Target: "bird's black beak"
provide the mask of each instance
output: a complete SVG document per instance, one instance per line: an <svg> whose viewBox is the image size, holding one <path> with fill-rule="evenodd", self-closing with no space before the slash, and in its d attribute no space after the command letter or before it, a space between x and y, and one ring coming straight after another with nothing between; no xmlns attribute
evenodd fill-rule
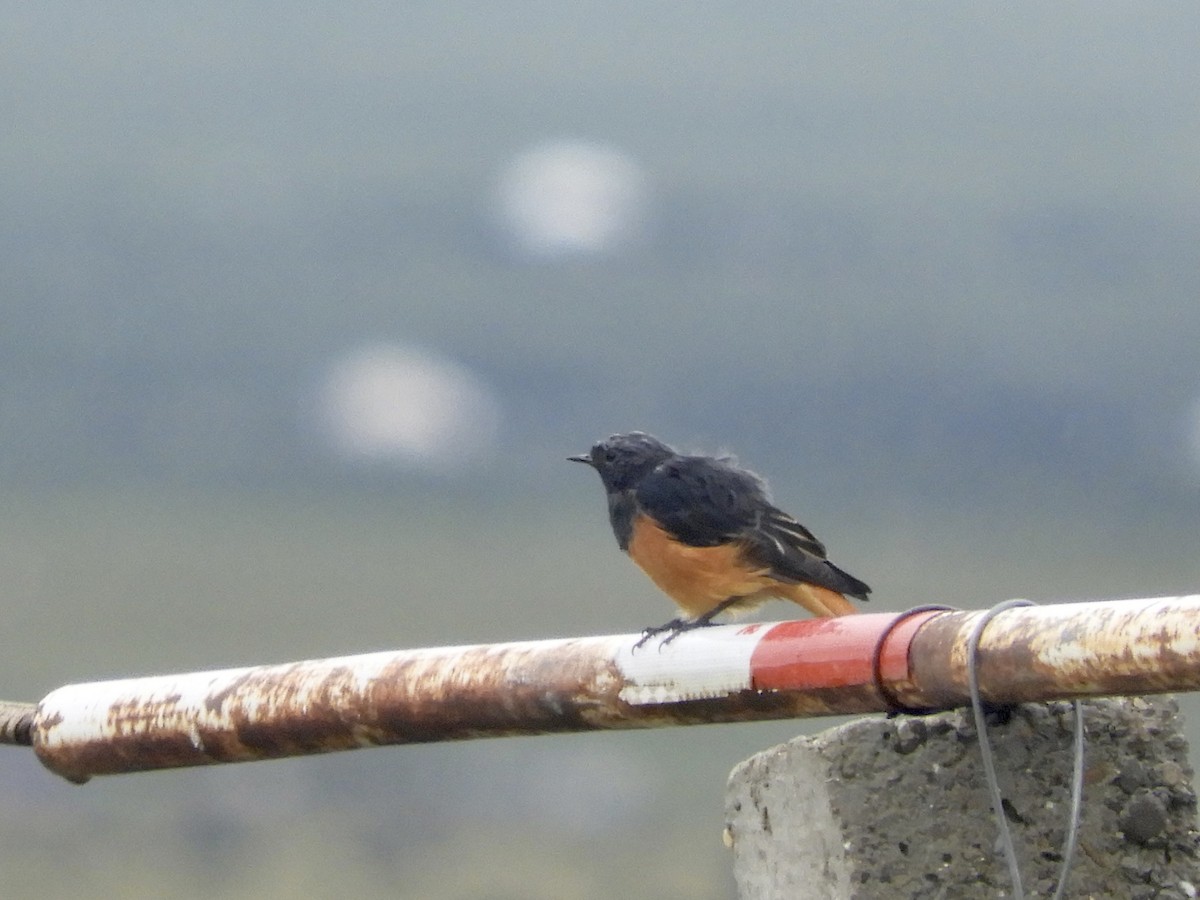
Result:
<svg viewBox="0 0 1200 900"><path fill-rule="evenodd" d="M567 457L567 460L587 464L590 466L594 466L593 461L590 454L582 454L580 455L575 455Z"/></svg>

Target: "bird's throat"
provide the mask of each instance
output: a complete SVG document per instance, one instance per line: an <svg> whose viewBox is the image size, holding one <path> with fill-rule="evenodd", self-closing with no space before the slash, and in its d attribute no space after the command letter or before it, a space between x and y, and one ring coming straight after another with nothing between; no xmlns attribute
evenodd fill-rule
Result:
<svg viewBox="0 0 1200 900"><path fill-rule="evenodd" d="M632 536L633 520L637 505L632 490L609 492L608 499L610 522L618 544L622 551L628 551L629 544Z"/></svg>

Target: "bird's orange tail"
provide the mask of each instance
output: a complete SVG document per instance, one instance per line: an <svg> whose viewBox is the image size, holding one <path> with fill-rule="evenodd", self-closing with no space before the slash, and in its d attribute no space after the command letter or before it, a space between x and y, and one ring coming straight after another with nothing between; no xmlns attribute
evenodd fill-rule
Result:
<svg viewBox="0 0 1200 900"><path fill-rule="evenodd" d="M841 594L829 589L808 583L787 584L785 591L780 591L781 595L800 605L817 617L833 617L857 613L856 607Z"/></svg>

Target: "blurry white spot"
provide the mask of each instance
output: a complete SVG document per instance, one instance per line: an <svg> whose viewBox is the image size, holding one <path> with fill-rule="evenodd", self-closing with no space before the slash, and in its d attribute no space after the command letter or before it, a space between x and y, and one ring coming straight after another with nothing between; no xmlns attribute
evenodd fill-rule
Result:
<svg viewBox="0 0 1200 900"><path fill-rule="evenodd" d="M562 141L537 146L517 156L503 173L498 190L499 211L504 228L518 251L536 257L600 253L637 239L644 226L646 199L645 177L633 159L613 148L581 141Z"/></svg>
<svg viewBox="0 0 1200 900"><path fill-rule="evenodd" d="M404 465L444 472L468 464L486 455L495 440L499 423L499 407L488 387L465 368L449 360L423 351L381 344L361 350L335 364L327 376L322 395L322 414L334 446L344 455L351 458L391 460Z"/></svg>

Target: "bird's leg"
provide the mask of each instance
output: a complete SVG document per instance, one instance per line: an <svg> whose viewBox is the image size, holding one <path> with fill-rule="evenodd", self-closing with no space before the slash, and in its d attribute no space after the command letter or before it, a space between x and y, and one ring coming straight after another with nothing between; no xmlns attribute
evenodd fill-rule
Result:
<svg viewBox="0 0 1200 900"><path fill-rule="evenodd" d="M641 638L634 646L635 650L645 644L651 637L665 632L669 632L659 645L660 649L684 632L698 628L714 625L713 619L743 598L734 596L726 599L702 615L693 619L676 618L660 626L652 627L643 630Z"/></svg>
<svg viewBox="0 0 1200 900"><path fill-rule="evenodd" d="M734 596L725 599L710 610L694 620L690 627L700 627L714 624L711 620L734 605L743 598L739 596Z"/></svg>

